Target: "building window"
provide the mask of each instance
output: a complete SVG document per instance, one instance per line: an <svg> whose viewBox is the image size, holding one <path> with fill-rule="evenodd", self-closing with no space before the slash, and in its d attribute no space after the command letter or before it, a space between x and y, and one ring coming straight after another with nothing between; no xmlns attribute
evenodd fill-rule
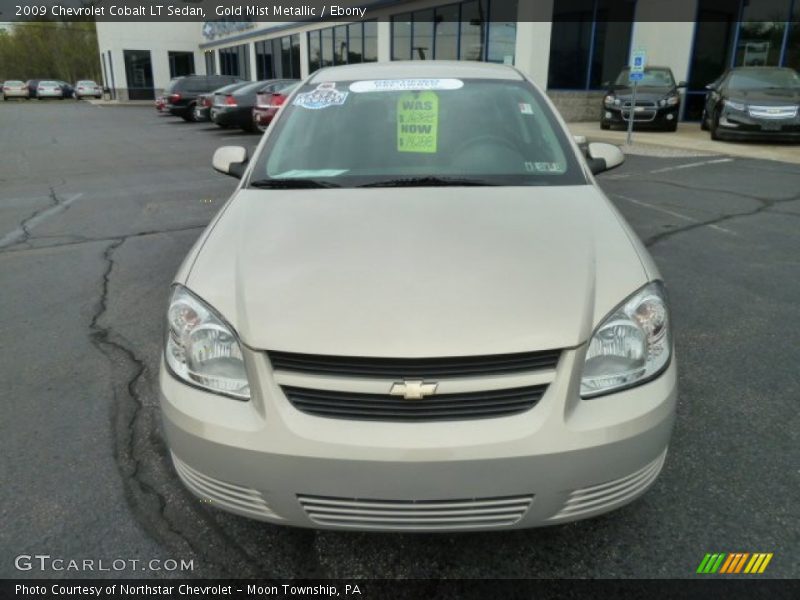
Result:
<svg viewBox="0 0 800 600"><path fill-rule="evenodd" d="M206 70L207 75L216 75L216 64L215 51L211 51L206 51L204 54Z"/></svg>
<svg viewBox="0 0 800 600"><path fill-rule="evenodd" d="M309 68L310 73L327 66L377 61L377 20L348 24L308 32Z"/></svg>
<svg viewBox="0 0 800 600"><path fill-rule="evenodd" d="M470 60L513 63L516 40L516 21L518 0L470 0L392 16L392 60Z"/></svg>
<svg viewBox="0 0 800 600"><path fill-rule="evenodd" d="M219 49L220 61L220 73L223 75L230 75L239 77L245 80L250 80L250 71L248 45L245 44L232 47L224 48Z"/></svg>
<svg viewBox="0 0 800 600"><path fill-rule="evenodd" d="M613 81L628 62L635 8L634 0L566 0L554 6L548 76L548 89L576 89L580 90L601 89L606 82Z"/></svg>
<svg viewBox="0 0 800 600"><path fill-rule="evenodd" d="M128 99L133 100L139 100L154 99L154 94L151 55L149 50L124 50L123 53L125 65L128 93Z"/></svg>
<svg viewBox="0 0 800 600"><path fill-rule="evenodd" d="M168 54L170 74L170 78L195 74L194 73L194 52L181 52L169 51Z"/></svg>
<svg viewBox="0 0 800 600"><path fill-rule="evenodd" d="M794 1L794 12L792 20L789 24L786 47L784 53L784 66L791 67L800 72L800 0Z"/></svg>
<svg viewBox="0 0 800 600"><path fill-rule="evenodd" d="M291 35L264 41L256 42L255 46L256 60L256 80L262 80L279 78L294 79L300 78L300 62L299 35Z"/></svg>

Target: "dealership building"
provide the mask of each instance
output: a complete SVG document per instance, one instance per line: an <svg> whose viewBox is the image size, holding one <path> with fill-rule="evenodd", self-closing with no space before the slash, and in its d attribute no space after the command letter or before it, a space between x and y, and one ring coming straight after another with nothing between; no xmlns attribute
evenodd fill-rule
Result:
<svg viewBox="0 0 800 600"><path fill-rule="evenodd" d="M716 79L727 67L746 65L788 66L800 70L800 0L465 0L458 2L435 0L364 0L350 4L368 8L365 20L350 22L327 22L316 17L304 21L280 22L213 20L205 22L97 22L97 30L104 84L117 99L152 99L164 89L172 77L194 73L235 75L245 79L302 78L323 66L375 61L439 59L474 60L513 64L545 89L568 120L597 118L605 82L614 81L634 50L646 50L648 64L671 67L676 80L688 82L682 117L686 120L699 120L706 85Z"/></svg>

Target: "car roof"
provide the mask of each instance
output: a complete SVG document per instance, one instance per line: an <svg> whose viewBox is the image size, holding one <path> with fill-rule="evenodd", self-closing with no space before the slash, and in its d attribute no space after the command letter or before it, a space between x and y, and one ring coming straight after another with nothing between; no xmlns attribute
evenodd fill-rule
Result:
<svg viewBox="0 0 800 600"><path fill-rule="evenodd" d="M473 61L394 61L381 63L364 63L323 68L312 75L309 83L314 83L372 79L462 78L467 79L491 79L521 81L523 77L517 70L510 66Z"/></svg>

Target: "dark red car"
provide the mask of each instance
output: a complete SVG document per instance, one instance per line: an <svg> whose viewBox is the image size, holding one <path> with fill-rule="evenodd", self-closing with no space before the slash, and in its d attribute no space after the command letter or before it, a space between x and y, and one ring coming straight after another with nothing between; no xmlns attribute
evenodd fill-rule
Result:
<svg viewBox="0 0 800 600"><path fill-rule="evenodd" d="M252 111L254 125L260 131L264 133L281 106L298 84L298 82L292 82L277 91L269 92L262 92L257 95L256 103Z"/></svg>

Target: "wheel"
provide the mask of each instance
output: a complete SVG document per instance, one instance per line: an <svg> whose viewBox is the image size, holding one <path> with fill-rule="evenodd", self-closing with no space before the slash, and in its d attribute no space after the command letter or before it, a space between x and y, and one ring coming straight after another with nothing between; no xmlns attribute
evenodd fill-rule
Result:
<svg viewBox="0 0 800 600"><path fill-rule="evenodd" d="M243 130L248 133L257 133L258 129L253 121L252 120L247 123L241 126L242 130Z"/></svg>
<svg viewBox="0 0 800 600"><path fill-rule="evenodd" d="M185 117L184 115L184 120L188 122L196 122L196 119L194 113L195 108L195 104L190 104L188 108L188 113Z"/></svg>
<svg viewBox="0 0 800 600"><path fill-rule="evenodd" d="M719 111L715 111L715 112L711 120L710 128L710 136L712 140L719 141L721 140L718 129L720 116Z"/></svg>
<svg viewBox="0 0 800 600"><path fill-rule="evenodd" d="M708 122L708 118L705 109L704 109L702 114L700 128L701 126L701 130L706 131L710 130L709 129Z"/></svg>
<svg viewBox="0 0 800 600"><path fill-rule="evenodd" d="M670 132L676 132L678 127L678 123L677 120L672 120L674 121L669 122L665 129L665 131Z"/></svg>
<svg viewBox="0 0 800 600"><path fill-rule="evenodd" d="M602 121L601 120L600 127L603 130L610 130L610 124L606 122Z"/></svg>

